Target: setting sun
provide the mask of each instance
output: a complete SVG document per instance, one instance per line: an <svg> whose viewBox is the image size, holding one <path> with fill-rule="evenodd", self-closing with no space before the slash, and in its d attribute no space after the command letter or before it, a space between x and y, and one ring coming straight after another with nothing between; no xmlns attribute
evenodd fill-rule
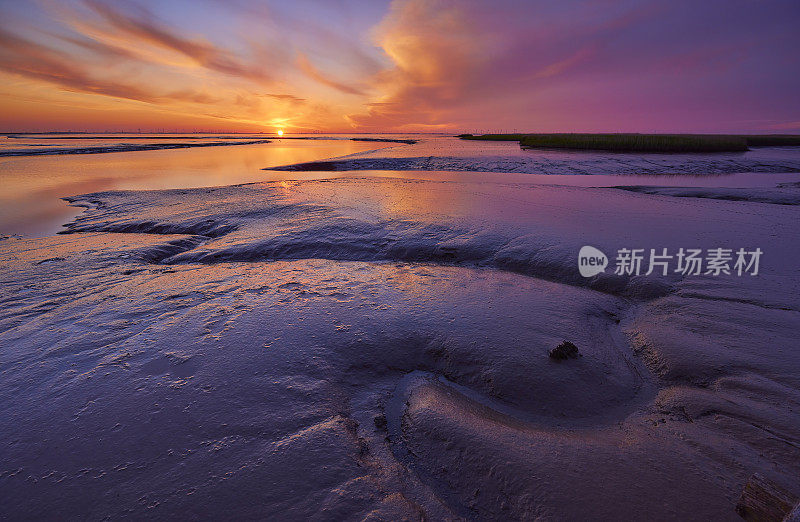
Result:
<svg viewBox="0 0 800 522"><path fill-rule="evenodd" d="M278 130L277 133L278 136L283 136L284 132L283 130Z"/></svg>

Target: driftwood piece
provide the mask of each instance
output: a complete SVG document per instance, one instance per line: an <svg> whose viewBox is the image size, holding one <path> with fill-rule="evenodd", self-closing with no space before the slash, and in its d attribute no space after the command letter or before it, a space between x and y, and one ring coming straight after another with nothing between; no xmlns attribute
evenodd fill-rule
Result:
<svg viewBox="0 0 800 522"><path fill-rule="evenodd" d="M756 473L749 478L743 490L735 510L744 520L758 522L777 522L797 520L798 510L793 510L799 499L780 486Z"/></svg>

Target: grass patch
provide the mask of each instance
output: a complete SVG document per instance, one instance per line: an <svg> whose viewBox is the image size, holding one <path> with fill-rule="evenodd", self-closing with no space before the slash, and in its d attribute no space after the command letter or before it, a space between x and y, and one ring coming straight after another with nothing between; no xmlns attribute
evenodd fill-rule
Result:
<svg viewBox="0 0 800 522"><path fill-rule="evenodd" d="M746 135L744 136L749 146L800 146L800 135L775 134L771 135Z"/></svg>
<svg viewBox="0 0 800 522"><path fill-rule="evenodd" d="M520 139L520 145L524 148L546 148L613 151L626 152L735 152L748 150L746 138L735 136L689 135L633 134L538 134L525 136Z"/></svg>
<svg viewBox="0 0 800 522"><path fill-rule="evenodd" d="M597 134L556 133L552 134L488 134L482 135L462 134L457 137L468 140L507 141L518 141L523 148L528 148L613 151L618 152L736 152L747 151L750 146L800 146L800 135L732 135L698 134Z"/></svg>

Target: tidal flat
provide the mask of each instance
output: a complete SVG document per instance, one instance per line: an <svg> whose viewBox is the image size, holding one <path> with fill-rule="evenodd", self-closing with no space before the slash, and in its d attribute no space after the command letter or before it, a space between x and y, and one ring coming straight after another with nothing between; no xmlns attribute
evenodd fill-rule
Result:
<svg viewBox="0 0 800 522"><path fill-rule="evenodd" d="M0 243L0 426L5 437L0 442L0 518L170 518L435 520L562 519L736 520L736 504L748 479L758 473L800 498L800 230L800 150L784 147L711 155L652 155L526 151L513 142L482 142L422 134L409 143L302 140L192 149L125 152L69 159L91 167L69 178L70 186L90 189L57 193L73 206L66 226L26 236L7 218ZM675 252L682 248L762 250L758 274L614 273L613 254L627 248ZM578 251L591 244L612 258L606 271L587 279L578 272ZM35 164L44 173L49 157L3 158L0 168L11 174ZM567 340L581 355L559 359L549 354ZM323 161L335 169L307 168Z"/></svg>

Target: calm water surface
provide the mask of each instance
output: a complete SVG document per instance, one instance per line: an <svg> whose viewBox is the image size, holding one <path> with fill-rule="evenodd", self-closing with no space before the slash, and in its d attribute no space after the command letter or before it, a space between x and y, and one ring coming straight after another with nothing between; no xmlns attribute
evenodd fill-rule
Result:
<svg viewBox="0 0 800 522"><path fill-rule="evenodd" d="M53 234L83 210L66 204L61 197L108 190L141 190L229 185L273 179L274 174L260 170L266 167L325 159L395 145L390 143L350 141L346 139L317 140L275 139L269 143L262 144L87 154L69 154L38 156L16 156L0 157L0 234L17 234L34 237ZM169 137L148 138L143 136L120 139L50 139L43 137L29 137L13 140L5 139L0 149L40 148L44 145L59 148L180 141ZM219 134L206 138L212 141L222 141ZM249 140L254 137L236 137ZM190 142L198 138L181 141Z"/></svg>
<svg viewBox="0 0 800 522"><path fill-rule="evenodd" d="M232 142L269 138L272 142L259 144L85 154L65 154L0 157L0 236L15 234L32 237L53 235L83 210L64 203L62 197L109 190L142 190L220 186L271 180L329 178L351 176L374 176L445 181L477 181L491 183L557 184L589 187L628 185L759 187L774 187L776 183L800 181L799 173L700 175L593 175L428 171L288 172L261 170L266 168L338 157L383 149L371 155L391 157L469 156L492 159L510 157L584 161L593 157L614 161L624 157L626 161L648 161L645 155L618 155L580 151L522 151L516 142L461 141L451 136L421 135L412 136L348 135L329 136L309 135L296 139L259 135L142 135L34 135L0 136L0 153L27 149L64 151L84 147L114 147L146 144ZM758 161L791 160L800 158L800 148L776 150L756 150L746 153L747 157ZM416 145L376 142L352 141L350 137L414 138L420 140Z"/></svg>

